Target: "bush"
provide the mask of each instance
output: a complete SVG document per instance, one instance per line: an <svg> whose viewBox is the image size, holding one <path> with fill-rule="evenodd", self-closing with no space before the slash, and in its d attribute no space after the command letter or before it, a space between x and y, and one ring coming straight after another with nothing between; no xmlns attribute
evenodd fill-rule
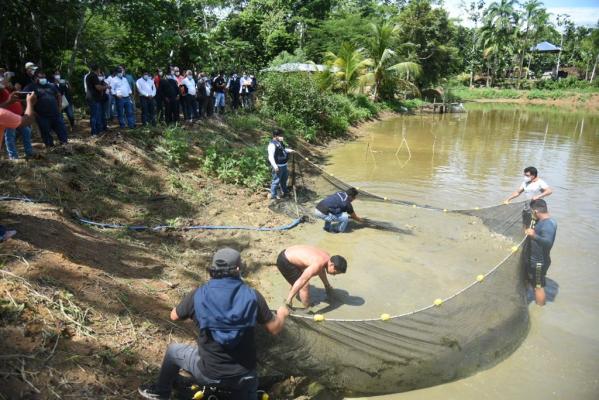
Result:
<svg viewBox="0 0 599 400"><path fill-rule="evenodd" d="M294 135L301 135L305 140L313 141L320 137L334 137L344 134L351 125L372 117L378 113L378 107L364 95L346 96L319 89L313 77L305 73L270 73L263 78L262 83L263 91L261 113L268 117L272 118L282 127Z"/></svg>
<svg viewBox="0 0 599 400"><path fill-rule="evenodd" d="M211 146L205 152L203 167L204 170L215 175L223 182L237 184L252 188L258 188L263 186L270 178L270 173L265 152L264 147L260 146L252 146L239 149L234 149L218 146Z"/></svg>
<svg viewBox="0 0 599 400"><path fill-rule="evenodd" d="M190 148L190 139L188 133L182 128L176 125L167 127L164 131L159 148L165 154L168 161L172 164L179 165L187 160Z"/></svg>

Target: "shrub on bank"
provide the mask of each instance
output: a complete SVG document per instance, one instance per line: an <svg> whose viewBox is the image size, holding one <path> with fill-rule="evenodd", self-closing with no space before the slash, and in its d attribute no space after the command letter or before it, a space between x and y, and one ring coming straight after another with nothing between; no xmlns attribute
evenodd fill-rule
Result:
<svg viewBox="0 0 599 400"><path fill-rule="evenodd" d="M300 136L309 141L315 141L329 137L337 137L345 134L349 126L373 117L378 113L379 107L363 95L357 95L347 96L320 89L311 75L306 73L269 73L262 80L262 98L260 112L265 116L273 119L291 134Z"/></svg>
<svg viewBox="0 0 599 400"><path fill-rule="evenodd" d="M266 158L264 146L250 146L238 149L235 149L223 146L213 145L205 150L203 164L203 169L207 172L213 174L223 182L237 184L256 189L263 186L270 178L270 172Z"/></svg>

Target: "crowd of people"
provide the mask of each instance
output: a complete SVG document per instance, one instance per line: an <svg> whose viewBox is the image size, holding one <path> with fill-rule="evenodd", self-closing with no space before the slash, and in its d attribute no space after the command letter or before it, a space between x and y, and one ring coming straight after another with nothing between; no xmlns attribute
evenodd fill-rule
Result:
<svg viewBox="0 0 599 400"><path fill-rule="evenodd" d="M211 74L189 70L182 72L178 66L169 66L165 71L159 68L153 74L146 69L137 80L121 65L106 74L97 64L92 64L89 71L84 78L84 88L90 111L91 134L96 136L107 129L107 121L117 118L120 128L134 128L136 124L135 116L136 98L137 96L141 110L141 125L156 125L157 121L168 124L177 123L182 115L184 121L191 124L201 119L225 112L225 106L228 102L232 110L253 108L256 85L256 77L245 72L240 75L232 72L228 77L222 72Z"/></svg>
<svg viewBox="0 0 599 400"><path fill-rule="evenodd" d="M91 135L97 136L109 129L109 123L116 119L120 128L133 128L138 124L136 109L140 110L141 117L139 124L154 126L159 123L173 124L179 122L193 123L216 114L224 114L226 106L233 110L242 109L253 109L257 84L256 77L245 72L226 75L222 72L209 74L187 70L183 72L176 66L169 66L165 71L159 68L153 74L147 69L137 79L122 65L107 72L93 63L83 78L85 100L89 110ZM31 62L26 62L21 79L16 79L15 73L0 68L0 106L21 117L24 112L24 96L33 91L37 98L34 108L35 114L34 124L13 128L5 128L1 133L6 139L6 149L9 159L18 160L17 137L21 138L25 158L35 157L32 142L32 128L35 123L45 147L53 147L57 138L60 145L68 143L69 131L64 119L65 115L71 131L75 128L75 112L72 86L57 69L50 75Z"/></svg>

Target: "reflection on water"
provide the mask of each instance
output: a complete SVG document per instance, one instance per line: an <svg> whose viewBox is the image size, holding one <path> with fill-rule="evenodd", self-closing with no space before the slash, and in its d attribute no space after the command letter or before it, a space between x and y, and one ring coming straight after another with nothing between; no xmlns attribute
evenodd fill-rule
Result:
<svg viewBox="0 0 599 400"><path fill-rule="evenodd" d="M470 104L467 114L398 117L372 125L361 139L338 148L331 152L326 169L346 181L378 194L446 208L471 208L499 203L521 183L523 168L530 165L538 167L541 176L555 191L547 200L550 210L559 225L549 276L559 289L559 295L543 309L531 304L531 332L522 347L500 365L464 380L433 388L385 397L396 399L494 399L517 398L538 399L556 398L599 399L599 316L597 312L599 275L599 116L556 109ZM340 245L340 239L336 237L320 243L325 247Z"/></svg>

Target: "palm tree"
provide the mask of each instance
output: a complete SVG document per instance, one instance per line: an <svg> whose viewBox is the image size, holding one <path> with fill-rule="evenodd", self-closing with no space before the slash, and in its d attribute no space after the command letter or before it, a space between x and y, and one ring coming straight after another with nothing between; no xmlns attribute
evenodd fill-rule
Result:
<svg viewBox="0 0 599 400"><path fill-rule="evenodd" d="M371 30L372 34L367 41L367 47L370 58L371 72L366 76L366 80L371 82L374 88L373 91L375 101L379 100L383 83L387 78L392 78L400 84L404 86L415 86L410 82L410 78L417 78L421 73L422 69L419 64L412 62L401 62L393 64L398 58L396 52L391 49L393 38L397 34L399 27L388 22L383 22L379 24L371 23Z"/></svg>
<svg viewBox="0 0 599 400"><path fill-rule="evenodd" d="M519 89L521 84L523 64L526 51L529 45L529 35L532 28L536 26L539 21L546 12L544 8L542 8L543 3L538 0L529 0L523 4L523 17L526 22L523 41L520 53L520 57L518 73L518 79L517 88Z"/></svg>
<svg viewBox="0 0 599 400"><path fill-rule="evenodd" d="M326 64L330 70L324 74L333 74L338 87L345 95L354 91L363 80L368 68L371 64L371 60L364 57L364 51L361 47L357 50L355 46L348 42L344 42L341 46L337 54L328 51L325 55Z"/></svg>
<svg viewBox="0 0 599 400"><path fill-rule="evenodd" d="M512 50L511 46L516 30L515 28L518 17L514 7L517 3L517 0L500 0L500 2L492 2L486 10L484 18L485 24L481 30L481 35L480 39L483 44L483 56L487 59L492 59L492 70L494 75L498 75L503 65L506 54L511 56Z"/></svg>

